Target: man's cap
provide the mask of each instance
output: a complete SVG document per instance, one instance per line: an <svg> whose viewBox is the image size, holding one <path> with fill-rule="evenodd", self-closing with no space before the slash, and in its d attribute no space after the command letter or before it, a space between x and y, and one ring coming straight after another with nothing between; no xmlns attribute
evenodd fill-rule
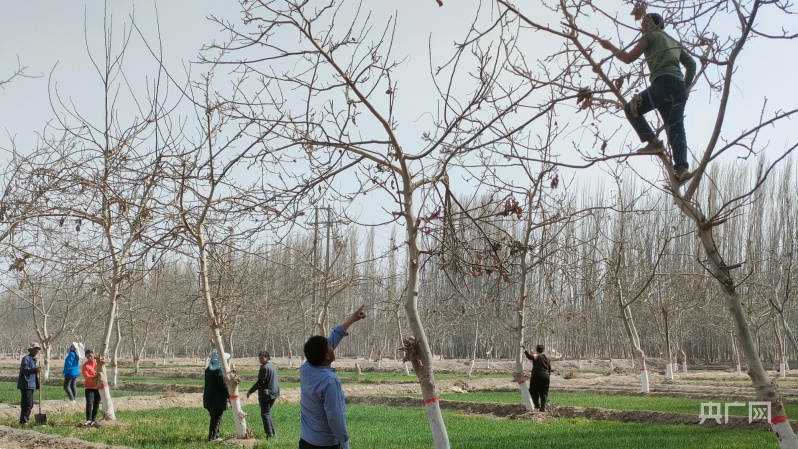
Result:
<svg viewBox="0 0 798 449"><path fill-rule="evenodd" d="M260 356L262 356L268 359L270 359L270 354L269 352L264 350L265 351L261 351L257 354Z"/></svg>
<svg viewBox="0 0 798 449"><path fill-rule="evenodd" d="M652 21L658 28L663 29L664 27L664 22L663 18L660 14L656 13L649 13L645 15L650 18Z"/></svg>
<svg viewBox="0 0 798 449"><path fill-rule="evenodd" d="M32 342L29 347L28 349L30 350L33 349L41 349L41 346L36 342Z"/></svg>

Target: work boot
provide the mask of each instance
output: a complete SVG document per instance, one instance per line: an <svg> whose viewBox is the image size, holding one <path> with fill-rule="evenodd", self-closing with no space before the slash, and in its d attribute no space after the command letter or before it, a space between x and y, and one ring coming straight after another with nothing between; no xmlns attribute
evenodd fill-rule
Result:
<svg viewBox="0 0 798 449"><path fill-rule="evenodd" d="M680 185L684 183L690 179L694 175L686 167L682 166L674 167L674 176Z"/></svg>
<svg viewBox="0 0 798 449"><path fill-rule="evenodd" d="M637 150L637 154L644 154L653 155L663 153L665 148L662 141L656 138L652 138L654 139L649 140L647 144L643 147Z"/></svg>

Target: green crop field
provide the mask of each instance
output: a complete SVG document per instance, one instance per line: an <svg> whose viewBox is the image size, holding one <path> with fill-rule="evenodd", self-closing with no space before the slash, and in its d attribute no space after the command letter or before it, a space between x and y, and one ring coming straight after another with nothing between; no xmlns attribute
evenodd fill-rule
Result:
<svg viewBox="0 0 798 449"><path fill-rule="evenodd" d="M6 382L0 382L0 403L11 404L19 404L20 400L20 391L16 388L16 383ZM67 400L66 392L59 386L45 385L42 391L42 396L43 400ZM127 391L121 390L115 390L111 393L115 396L140 396L157 394L152 392ZM77 388L78 397L77 401L83 401L84 388ZM37 402L39 393L37 390L34 395Z"/></svg>
<svg viewBox="0 0 798 449"><path fill-rule="evenodd" d="M703 427L624 423L578 419L553 419L540 422L521 420L488 418L443 411L452 447L460 449L516 449L525 447L542 446L554 449L600 447L646 449L677 448L778 448L772 433L760 431L713 429ZM84 429L75 426L84 419L82 414L48 417L48 425L35 428L41 432L69 436L91 441L141 448L190 448L219 447L216 443L206 443L208 415L204 409L171 408L154 410L118 413L119 422L100 429ZM392 408L376 406L348 405L348 419L352 448L379 448L384 449L433 448L431 437L423 408ZM248 424L259 439L254 448L296 449L299 433L299 405L294 403L278 403L272 411L278 437L264 441L257 406L247 406ZM232 437L235 431L229 411L223 419L222 437ZM13 425L13 419L6 419L2 424Z"/></svg>
<svg viewBox="0 0 798 449"><path fill-rule="evenodd" d="M676 413L693 414L698 416L701 411L701 404L712 400L706 399L678 398L649 396L629 396L583 393L551 392L549 398L551 403L563 406L590 407L597 407L616 410L647 410ZM476 392L464 394L442 392L440 398L449 400L478 402L521 403L521 396L519 392ZM747 416L747 407L729 407L729 414L737 416ZM790 403L784 404L788 416L798 416L798 404ZM718 403L735 402L731 399L717 398L712 401ZM419 395L400 395L407 396L422 397Z"/></svg>

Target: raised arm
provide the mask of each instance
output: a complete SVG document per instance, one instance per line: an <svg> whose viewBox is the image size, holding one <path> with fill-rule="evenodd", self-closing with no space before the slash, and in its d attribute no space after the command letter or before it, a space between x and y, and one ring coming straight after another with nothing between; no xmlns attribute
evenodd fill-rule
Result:
<svg viewBox="0 0 798 449"><path fill-rule="evenodd" d="M366 314L363 310L364 306L361 306L358 310L353 313L345 322L341 324L341 326L345 332L346 332L351 325L358 321L366 318Z"/></svg>
<svg viewBox="0 0 798 449"><path fill-rule="evenodd" d="M637 59L643 54L644 44L642 40L638 41L637 43L630 52L623 51L615 47L609 40L599 39L598 42L604 48L611 51L614 57L627 64L630 64Z"/></svg>

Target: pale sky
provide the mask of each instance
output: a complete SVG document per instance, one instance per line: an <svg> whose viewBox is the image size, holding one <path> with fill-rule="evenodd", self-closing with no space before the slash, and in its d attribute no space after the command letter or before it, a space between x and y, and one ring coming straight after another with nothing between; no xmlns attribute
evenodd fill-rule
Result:
<svg viewBox="0 0 798 449"><path fill-rule="evenodd" d="M103 2L82 0L41 0L36 2L24 1L6 1L0 19L0 79L5 79L15 70L18 57L27 74L38 78L17 78L0 90L0 148L9 149L12 136L20 150L35 143L35 132L40 131L52 115L48 99L48 82L57 87L61 95L88 110L101 104L98 77L87 54L84 27L86 23L90 48L95 56L101 56L103 33ZM428 39L431 34L435 53L441 55L450 50L454 42L462 38L479 4L478 0L448 0L441 9L434 0L408 0L397 2L366 1L364 6L389 5L391 9L378 8L374 18L381 22L388 14L399 13L394 58L410 57L397 73L403 90L414 93L413 101L404 100L398 107L415 108L403 116L403 123L411 141L419 138L422 129L415 129L413 123L428 111L434 111L435 103L423 103L429 96ZM239 22L239 3L232 0L118 0L108 2L116 37L130 24L129 15L135 13L136 22L150 43L157 44L156 5L161 37L168 69L181 72L188 61L194 61L201 46L222 38L216 25L205 19L210 14ZM759 115L765 98L768 102L767 111L795 108L798 104L794 78L798 72L797 41L770 41L755 37L744 50L725 129L729 136L753 123ZM716 113L717 101L702 81L691 95L687 107L686 127L691 151L701 151L706 144ZM134 84L145 85L146 79L155 73L152 58L137 43L126 54L126 75ZM798 140L797 128L781 126L778 133L767 136L774 155ZM781 26L798 32L798 19L793 18L793 23L769 23L775 20L770 14L763 14L759 21L777 32ZM525 30L530 40L530 50L551 44L550 36ZM658 174L654 159L634 158L637 170ZM629 25L636 25L629 15L629 5L618 0L618 17L627 18ZM627 45L636 35L630 32L624 36ZM604 36L617 40L610 29ZM574 115L573 121L578 123L583 117ZM483 11L489 11L491 7L483 5Z"/></svg>

